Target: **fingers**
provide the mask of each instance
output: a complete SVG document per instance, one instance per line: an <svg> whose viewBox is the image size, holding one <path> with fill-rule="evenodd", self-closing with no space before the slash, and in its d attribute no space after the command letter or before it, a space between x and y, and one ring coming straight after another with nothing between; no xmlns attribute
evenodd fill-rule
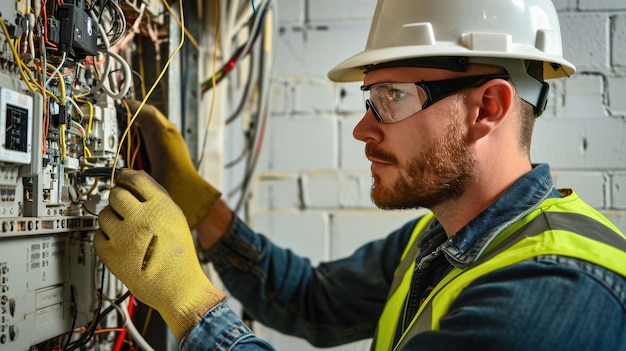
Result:
<svg viewBox="0 0 626 351"><path fill-rule="evenodd" d="M116 229L120 226L120 222L124 219L110 207L110 205L102 209L98 215L99 228L94 235L94 243L97 237L101 241L108 241L110 238L107 233L115 233Z"/></svg>
<svg viewBox="0 0 626 351"><path fill-rule="evenodd" d="M123 188L138 200L142 202L149 201L155 198L164 197L162 196L169 197L167 191L148 174L144 171L125 169L117 174L115 180L116 186L112 189L111 196L120 196L120 199L126 200L127 195L120 191L113 192L113 189L121 190Z"/></svg>

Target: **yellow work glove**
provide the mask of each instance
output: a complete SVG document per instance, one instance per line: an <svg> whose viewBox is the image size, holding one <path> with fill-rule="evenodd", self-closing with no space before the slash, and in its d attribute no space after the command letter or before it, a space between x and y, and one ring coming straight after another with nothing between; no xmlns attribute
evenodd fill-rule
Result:
<svg viewBox="0 0 626 351"><path fill-rule="evenodd" d="M99 213L98 220L100 226L93 238L94 249L103 262L115 276L119 278L138 299L159 312L179 341L190 329L198 323L206 312L225 298L225 293L214 287L204 273L198 261L189 228L183 214L177 205L171 200L166 191L145 172L133 170L122 170L116 177L116 186L111 189L108 205Z"/></svg>
<svg viewBox="0 0 626 351"><path fill-rule="evenodd" d="M142 136L142 145L145 149L149 159L151 176L166 189L176 204L181 208L187 219L190 228L194 229L209 211L222 194L201 177L196 170L189 153L185 142L179 130L154 106L145 104L135 122ZM127 102L133 115L141 103L132 100Z"/></svg>

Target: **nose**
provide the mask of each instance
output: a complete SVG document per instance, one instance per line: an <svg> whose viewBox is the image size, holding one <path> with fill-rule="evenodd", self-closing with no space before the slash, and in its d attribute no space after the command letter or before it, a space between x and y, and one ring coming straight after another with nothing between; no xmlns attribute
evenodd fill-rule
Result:
<svg viewBox="0 0 626 351"><path fill-rule="evenodd" d="M377 121L371 109L368 108L364 115L354 128L353 131L353 137L358 140L365 142L377 140L381 140L380 129L380 125Z"/></svg>

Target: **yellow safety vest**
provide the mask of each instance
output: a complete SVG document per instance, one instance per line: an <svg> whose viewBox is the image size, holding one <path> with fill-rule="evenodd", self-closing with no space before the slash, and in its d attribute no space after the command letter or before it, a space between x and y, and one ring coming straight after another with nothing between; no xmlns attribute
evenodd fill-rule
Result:
<svg viewBox="0 0 626 351"><path fill-rule="evenodd" d="M544 201L533 211L498 234L470 267L464 269L454 268L440 281L422 304L407 329L396 344L392 344L401 315L405 299L408 293L416 258L419 253L416 243L419 236L425 232L434 218L431 213L419 220L408 243L396 272L387 301L380 318L373 343L373 350L380 351L399 350L413 336L424 331L439 329L439 322L447 314L449 307L466 286L476 279L495 270L509 266L531 258L546 255L559 255L580 259L596 264L626 277L626 236L601 214L584 202L572 190L560 190L564 198L551 198Z"/></svg>

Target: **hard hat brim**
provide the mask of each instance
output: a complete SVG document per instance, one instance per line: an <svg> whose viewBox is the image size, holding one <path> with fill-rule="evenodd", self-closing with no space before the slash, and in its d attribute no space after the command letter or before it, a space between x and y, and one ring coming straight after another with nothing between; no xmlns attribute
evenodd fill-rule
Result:
<svg viewBox="0 0 626 351"><path fill-rule="evenodd" d="M544 61L544 79L552 79L572 76L575 72L575 66L571 63L559 56L554 55L550 56L537 49L529 50L528 46L512 46L509 51L498 53L491 51L480 51L470 50L455 43L444 43L440 42L435 45L404 46L376 49L367 49L343 61L330 70L327 75L330 80L337 82L347 82L362 81L364 76L364 70L366 66L414 58L449 56L482 57L540 61Z"/></svg>

